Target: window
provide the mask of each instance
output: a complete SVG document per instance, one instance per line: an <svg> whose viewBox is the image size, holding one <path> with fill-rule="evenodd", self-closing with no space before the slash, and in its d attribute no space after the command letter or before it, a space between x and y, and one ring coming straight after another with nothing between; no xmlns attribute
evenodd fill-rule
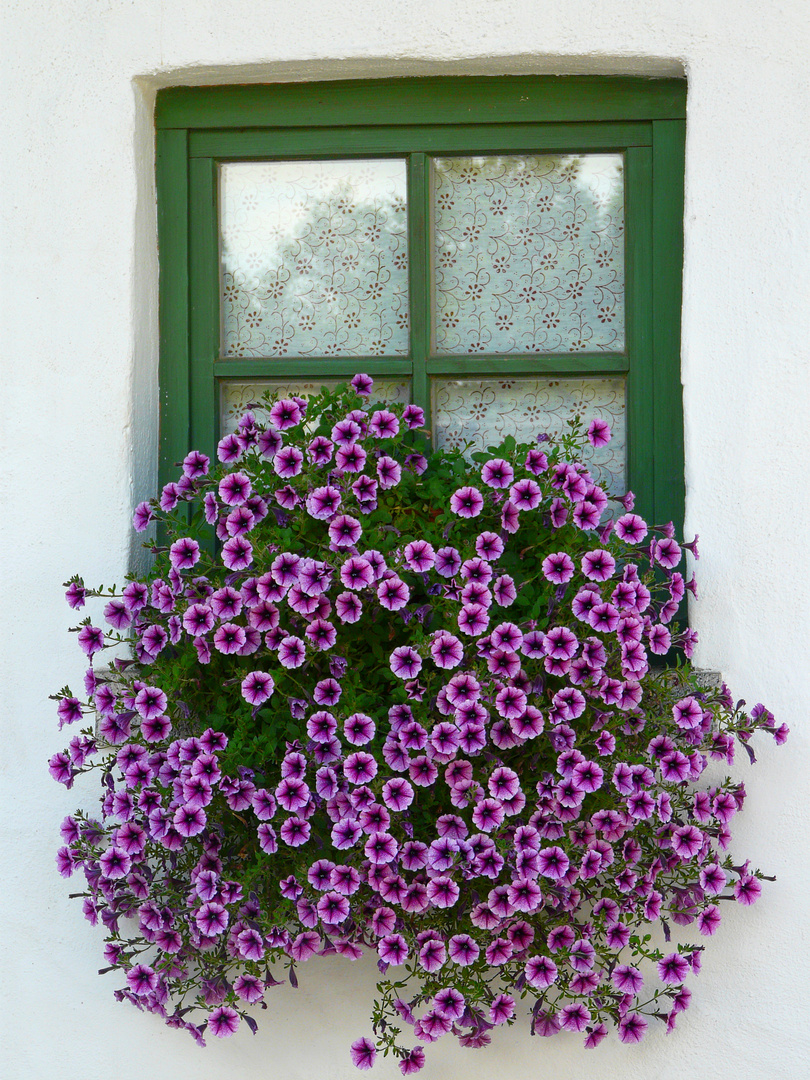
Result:
<svg viewBox="0 0 810 1080"><path fill-rule="evenodd" d="M521 438L560 428L568 416L610 415L616 438L593 464L603 482L617 493L632 488L641 512L653 520L683 520L683 458L679 351L683 196L685 85L682 81L559 77L423 79L170 89L159 92L157 105L159 230L161 261L161 463L164 479L191 446L211 449L239 409L267 385L290 387L292 393L367 371L383 397L414 400L425 408L435 444L486 446L511 431Z"/></svg>

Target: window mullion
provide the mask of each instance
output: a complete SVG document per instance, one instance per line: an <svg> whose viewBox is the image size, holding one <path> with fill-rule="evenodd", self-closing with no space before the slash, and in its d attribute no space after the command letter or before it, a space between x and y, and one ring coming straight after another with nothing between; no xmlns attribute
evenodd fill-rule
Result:
<svg viewBox="0 0 810 1080"><path fill-rule="evenodd" d="M430 398L427 364L430 348L430 276L428 263L430 221L428 172L429 160L424 153L412 153L408 159L408 240L409 262L411 353L413 366L412 383L412 400L425 410L426 424L430 428Z"/></svg>
<svg viewBox="0 0 810 1080"><path fill-rule="evenodd" d="M627 472L628 486L636 495L638 512L652 521L654 513L654 498L651 484L655 454L653 422L654 366L653 342L652 249L652 154L649 147L627 148L625 158L626 180L626 237L627 353L629 361L627 388Z"/></svg>
<svg viewBox="0 0 810 1080"><path fill-rule="evenodd" d="M191 292L189 320L190 342L191 446L203 448L215 447L218 438L219 399L219 383L214 377L214 366L219 354L220 330L217 170L216 161L209 159L191 159L189 168L190 224L189 243Z"/></svg>

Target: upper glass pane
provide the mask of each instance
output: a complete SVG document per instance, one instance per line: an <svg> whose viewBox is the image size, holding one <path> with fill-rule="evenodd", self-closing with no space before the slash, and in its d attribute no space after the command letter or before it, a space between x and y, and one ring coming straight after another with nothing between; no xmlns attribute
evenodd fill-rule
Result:
<svg viewBox="0 0 810 1080"><path fill-rule="evenodd" d="M624 350L625 339L624 310L624 209L623 154L453 157L432 159L434 325L432 342L436 353L473 355L479 353L521 354Z"/></svg>
<svg viewBox="0 0 810 1080"><path fill-rule="evenodd" d="M409 353L408 272L406 206L406 162L401 159L238 162L220 166L221 328L224 357L342 356L400 356Z"/></svg>

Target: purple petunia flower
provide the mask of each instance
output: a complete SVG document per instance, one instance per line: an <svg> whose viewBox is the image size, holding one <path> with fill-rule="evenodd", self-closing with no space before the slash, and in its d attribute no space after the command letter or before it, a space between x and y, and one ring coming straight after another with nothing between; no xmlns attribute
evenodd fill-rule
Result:
<svg viewBox="0 0 810 1080"><path fill-rule="evenodd" d="M351 384L355 391L359 396L366 397L370 395L373 385L373 380L369 375L362 373L357 373L351 380Z"/></svg>
<svg viewBox="0 0 810 1080"><path fill-rule="evenodd" d="M415 678L418 674L422 667L422 660L417 651L409 646L400 646L393 650L390 657L390 668L397 677L404 680Z"/></svg>
<svg viewBox="0 0 810 1080"><path fill-rule="evenodd" d="M391 834L384 832L375 832L369 836L364 846L364 853L374 866L385 865L393 861L399 851L399 846L396 840Z"/></svg>
<svg viewBox="0 0 810 1080"><path fill-rule="evenodd" d="M331 838L333 846L338 850L345 850L354 846L362 835L362 831L356 819L351 817L345 817L335 824L331 831Z"/></svg>
<svg viewBox="0 0 810 1080"><path fill-rule="evenodd" d="M300 667L304 662L306 654L305 644L298 636L289 636L284 638L279 645L278 650L278 659L282 666L289 669Z"/></svg>
<svg viewBox="0 0 810 1080"><path fill-rule="evenodd" d="M575 567L573 561L566 552L556 552L546 557L542 564L542 571L546 579L554 584L562 585L570 581L574 574Z"/></svg>
<svg viewBox="0 0 810 1080"><path fill-rule="evenodd" d="M384 963L391 965L402 965L408 957L408 948L404 937L400 934L387 934L378 941L378 952L381 959Z"/></svg>
<svg viewBox="0 0 810 1080"><path fill-rule="evenodd" d="M154 512L149 502L144 501L138 504L135 509L133 516L133 527L138 532L142 532L146 530L151 522L154 518Z"/></svg>
<svg viewBox="0 0 810 1080"><path fill-rule="evenodd" d="M565 877L570 864L568 856L563 849L557 846L541 849L538 853L538 870L541 875L557 882L561 881Z"/></svg>
<svg viewBox="0 0 810 1080"><path fill-rule="evenodd" d="M306 843L309 839L311 830L308 821L302 819L296 816L287 819L282 825L280 831L281 838L286 845L292 847L299 847Z"/></svg>
<svg viewBox="0 0 810 1080"><path fill-rule="evenodd" d="M184 537L172 543L169 553L170 560L173 567L178 570L186 570L191 568L199 561L200 555L200 548L198 543L194 540L190 538Z"/></svg>
<svg viewBox="0 0 810 1080"><path fill-rule="evenodd" d="M208 1019L208 1029L218 1038L230 1037L237 1031L240 1021L239 1014L232 1007L221 1004L214 1009Z"/></svg>
<svg viewBox="0 0 810 1080"><path fill-rule="evenodd" d="M325 925L338 925L346 920L350 913L350 905L348 899L340 893L335 891L328 891L317 901L316 908L318 916Z"/></svg>
<svg viewBox="0 0 810 1080"><path fill-rule="evenodd" d="M454 906L460 895L459 887L451 877L444 875L440 875L428 881L427 888L427 898L433 907L444 909Z"/></svg>
<svg viewBox="0 0 810 1080"><path fill-rule="evenodd" d="M197 450L193 450L183 459L182 468L184 473L190 480L198 479L207 474L210 466L210 458L206 455Z"/></svg>
<svg viewBox="0 0 810 1080"><path fill-rule="evenodd" d="M477 489L471 486L459 488L451 495L450 506L453 513L464 518L473 518L480 514L484 505L483 497Z"/></svg>
<svg viewBox="0 0 810 1080"><path fill-rule="evenodd" d="M376 1059L377 1051L375 1044L370 1039L363 1037L352 1043L350 1049L350 1053L352 1062L358 1069L365 1070L371 1069Z"/></svg>
<svg viewBox="0 0 810 1080"><path fill-rule="evenodd" d="M360 523L349 515L342 514L333 518L328 529L330 539L336 547L351 547L355 545L362 534Z"/></svg>
<svg viewBox="0 0 810 1080"><path fill-rule="evenodd" d="M57 708L57 712L59 719L59 726L60 730L64 726L75 722L81 720L83 714L80 702L76 697L67 697L59 701Z"/></svg>
<svg viewBox="0 0 810 1080"><path fill-rule="evenodd" d="M140 963L132 966L127 972L126 976L127 982L132 992L138 997L142 997L154 992L158 985L158 976L154 969L146 965Z"/></svg>
<svg viewBox="0 0 810 1080"><path fill-rule="evenodd" d="M435 556L435 568L437 573L442 577L451 578L457 574L461 566L462 560L458 551L453 547L446 546L437 550Z"/></svg>
<svg viewBox="0 0 810 1080"><path fill-rule="evenodd" d="M227 568L233 571L246 570L253 560L253 549L251 543L243 536L233 536L222 546L222 561Z"/></svg>
<svg viewBox="0 0 810 1080"><path fill-rule="evenodd" d="M527 961L524 970L526 981L534 988L540 990L546 989L556 981L558 974L557 965L548 957L540 955L532 957Z"/></svg>
<svg viewBox="0 0 810 1080"><path fill-rule="evenodd" d="M395 812L401 812L411 805L414 799L414 791L409 782L404 777L393 777L383 785L382 795L385 805Z"/></svg>
<svg viewBox="0 0 810 1080"><path fill-rule="evenodd" d="M291 942L288 948L289 955L295 960L299 962L305 961L317 953L321 945L321 940L318 934L314 930L309 930L301 933Z"/></svg>
<svg viewBox="0 0 810 1080"><path fill-rule="evenodd" d="M361 556L351 556L343 565L340 570L340 578L343 585L350 589L359 590L372 584L374 579L373 570L368 560Z"/></svg>
<svg viewBox="0 0 810 1080"><path fill-rule="evenodd" d="M88 625L82 627L78 634L78 642L83 652L89 657L100 651L104 648L104 632L99 628Z"/></svg>
<svg viewBox="0 0 810 1080"><path fill-rule="evenodd" d="M597 417L592 420L588 428L586 433L588 441L596 448L602 447L608 444L611 439L611 428L607 421Z"/></svg>
<svg viewBox="0 0 810 1080"><path fill-rule="evenodd" d="M290 479L296 476L302 471L304 456L302 452L295 446L284 446L278 452L273 459L273 469L280 478L285 479Z"/></svg>
<svg viewBox="0 0 810 1080"><path fill-rule="evenodd" d="M703 718L703 709L697 700L694 697L690 696L680 700L673 706L672 710L675 721L678 727L685 730L693 730L699 726Z"/></svg>
<svg viewBox="0 0 810 1080"><path fill-rule="evenodd" d="M438 631L433 637L430 647L431 655L436 666L441 669L449 670L458 666L463 661L463 647L458 638L446 631Z"/></svg>
<svg viewBox="0 0 810 1080"><path fill-rule="evenodd" d="M351 486L352 491L361 506L366 505L373 509L376 504L378 482L367 475L363 474L354 481Z"/></svg>
<svg viewBox="0 0 810 1080"><path fill-rule="evenodd" d="M682 555L681 549L672 537L665 537L655 543L653 548L655 560L661 565L668 569L673 569L680 562Z"/></svg>
<svg viewBox="0 0 810 1080"><path fill-rule="evenodd" d="M465 604L458 616L458 626L462 632L470 636L478 636L486 630L489 624L489 618L486 608L480 604Z"/></svg>
<svg viewBox="0 0 810 1080"><path fill-rule="evenodd" d="M501 607L509 607L515 600L517 596L517 592L514 580L509 574L504 574L496 578L492 586L493 595L496 603Z"/></svg>
<svg viewBox="0 0 810 1080"><path fill-rule="evenodd" d="M526 468L535 475L539 475L548 469L548 459L546 454L538 449L529 449L524 463Z"/></svg>
<svg viewBox="0 0 810 1080"><path fill-rule="evenodd" d="M686 958L677 953L670 953L657 962L658 975L662 982L668 985L679 985L684 982L690 970L689 964Z"/></svg>
<svg viewBox="0 0 810 1080"><path fill-rule="evenodd" d="M369 432L377 438L391 438L397 435L399 431L399 422L395 414L385 409L381 409L373 413L368 423Z"/></svg>
<svg viewBox="0 0 810 1080"><path fill-rule="evenodd" d="M270 674L260 671L253 671L244 678L241 684L242 695L247 702L254 706L258 706L269 700L274 691L274 680Z"/></svg>
<svg viewBox="0 0 810 1080"><path fill-rule="evenodd" d="M508 488L511 484L514 478L514 472L510 464L502 459L492 459L483 465L481 472L481 479L483 483L492 488L502 490Z"/></svg>
<svg viewBox="0 0 810 1080"><path fill-rule="evenodd" d="M490 1021L494 1024L499 1025L508 1022L515 1014L515 1003L514 998L507 994L501 993L496 996L491 1003L489 1011Z"/></svg>
<svg viewBox="0 0 810 1080"><path fill-rule="evenodd" d="M425 540L417 540L409 543L404 550L404 558L409 568L416 572L425 573L434 566L436 557L432 545Z"/></svg>
<svg viewBox="0 0 810 1080"><path fill-rule="evenodd" d="M271 407L268 417L270 423L276 430L281 431L297 426L303 419L302 409L295 399L281 399Z"/></svg>
<svg viewBox="0 0 810 1080"><path fill-rule="evenodd" d="M183 492L177 483L168 483L163 487L159 502L161 508L164 512L168 512L174 509L177 505Z"/></svg>
<svg viewBox="0 0 810 1080"><path fill-rule="evenodd" d="M309 515L315 519L327 520L335 515L341 503L341 496L338 489L330 485L326 485L313 490L306 498L306 505Z"/></svg>
<svg viewBox="0 0 810 1080"><path fill-rule="evenodd" d="M409 430L416 430L425 426L425 417L424 410L419 406L412 404L407 404L404 409L402 418Z"/></svg>
<svg viewBox="0 0 810 1080"><path fill-rule="evenodd" d="M628 513L618 518L615 524L615 531L617 536L626 543L635 544L643 540L646 536L648 531L647 526L643 519L636 514L632 513Z"/></svg>
<svg viewBox="0 0 810 1080"><path fill-rule="evenodd" d="M359 599L353 593L345 592L340 594L336 597L335 604L336 611L341 622L352 624L358 621L362 612L362 605Z"/></svg>
<svg viewBox="0 0 810 1080"><path fill-rule="evenodd" d="M348 716L344 724L344 731L347 741L354 745L365 745L374 737L376 728L372 718L360 712L356 712Z"/></svg>
<svg viewBox="0 0 810 1080"><path fill-rule="evenodd" d="M388 610L393 611L399 610L407 604L410 597L410 591L407 585L400 579L396 576L383 580L377 588L377 596L382 606Z"/></svg>
<svg viewBox="0 0 810 1080"><path fill-rule="evenodd" d="M734 885L734 895L738 902L746 906L752 905L759 899L762 889L760 881L754 876L750 874L743 874Z"/></svg>
<svg viewBox="0 0 810 1080"><path fill-rule="evenodd" d="M337 637L337 632L333 624L326 620L321 618L315 618L306 629L305 635L310 642L318 649L322 651L329 649L335 644Z"/></svg>
<svg viewBox="0 0 810 1080"><path fill-rule="evenodd" d="M503 505L501 509L501 524L503 529L510 534L515 534L518 530L520 526L519 513L518 508L508 499Z"/></svg>
<svg viewBox="0 0 810 1080"><path fill-rule="evenodd" d="M240 999L250 1004L254 1004L262 1000L263 996L263 988L261 980L256 976L248 974L242 974L237 977L234 982L234 991Z"/></svg>
<svg viewBox="0 0 810 1080"><path fill-rule="evenodd" d="M228 622L217 628L213 636L214 647L221 653L226 655L238 653L246 643L246 634L244 628L236 624Z"/></svg>
<svg viewBox="0 0 810 1080"><path fill-rule="evenodd" d="M542 500L542 492L537 483L529 478L525 478L512 485L509 494L509 502L520 511L530 511L536 509Z"/></svg>
<svg viewBox="0 0 810 1080"><path fill-rule="evenodd" d="M377 463L377 470L380 486L384 489L389 489L398 485L401 479L401 467L395 460L388 456L381 456Z"/></svg>
<svg viewBox="0 0 810 1080"><path fill-rule="evenodd" d="M447 951L449 958L461 968L469 968L471 963L475 963L481 950L469 934L454 934L447 944Z"/></svg>
<svg viewBox="0 0 810 1080"><path fill-rule="evenodd" d="M619 1039L624 1043L636 1043L641 1041L648 1027L648 1023L642 1014L630 1012L620 1019L618 1026Z"/></svg>
<svg viewBox="0 0 810 1080"><path fill-rule="evenodd" d="M142 718L150 719L165 712L168 703L165 693L157 687L145 686L140 689L134 698L134 706Z"/></svg>
<svg viewBox="0 0 810 1080"><path fill-rule="evenodd" d="M319 435L312 440L307 448L307 453L314 465L318 466L327 464L332 458L334 447L331 441L324 436Z"/></svg>
<svg viewBox="0 0 810 1080"><path fill-rule="evenodd" d="M438 991L434 998L433 1009L441 1018L451 1021L461 1020L466 1008L466 1002L462 994L454 987L447 987Z"/></svg>
<svg viewBox="0 0 810 1080"><path fill-rule="evenodd" d="M219 496L226 505L233 506L243 505L252 494L252 485L245 473L235 472L227 475L219 482L218 489Z"/></svg>
<svg viewBox="0 0 810 1080"><path fill-rule="evenodd" d="M353 443L352 445L348 446L339 447L335 456L335 464L336 470L340 473L361 473L364 467L367 459L366 451L357 443Z"/></svg>
<svg viewBox="0 0 810 1080"><path fill-rule="evenodd" d="M363 785L373 779L377 772L377 762L372 755L364 751L357 751L347 756L343 765L344 776L352 785Z"/></svg>

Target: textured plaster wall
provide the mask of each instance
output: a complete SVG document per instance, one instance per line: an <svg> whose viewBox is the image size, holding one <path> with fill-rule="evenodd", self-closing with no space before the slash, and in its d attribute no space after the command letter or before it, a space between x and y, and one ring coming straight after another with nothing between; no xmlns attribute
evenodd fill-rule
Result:
<svg viewBox="0 0 810 1080"><path fill-rule="evenodd" d="M62 745L47 694L67 682L78 683L82 667L58 584L80 569L94 582L120 581L129 565L131 505L152 491L156 442L156 262L151 112L158 85L440 73L578 72L663 75L686 73L689 80L683 363L686 435L687 526L701 535L701 599L693 608L702 665L722 669L735 694L767 702L794 732L785 751L761 743L758 769L737 766L751 793L736 832L737 850L779 877L754 909L729 910L694 987L694 1006L669 1037L656 1031L637 1049L611 1041L587 1055L572 1035L544 1041L501 1033L487 1052L435 1047L424 1076L435 1077L673 1078L708 1074L721 1080L805 1077L810 1053L806 1023L810 973L807 925L810 647L806 538L810 530L806 478L810 449L810 283L808 9L803 0L601 0L208 0L7 0L2 15L2 391L2 598L0 802L2 813L0 1075L6 1080L140 1080L348 1078L347 1042L365 1031L374 966L332 966L334 978L279 991L256 1039L246 1033L202 1051L183 1036L112 1000L110 980L99 978L101 933L88 927L53 866L57 824L82 795L58 788L46 775L45 760ZM376 1075L400 1075L390 1061Z"/></svg>

